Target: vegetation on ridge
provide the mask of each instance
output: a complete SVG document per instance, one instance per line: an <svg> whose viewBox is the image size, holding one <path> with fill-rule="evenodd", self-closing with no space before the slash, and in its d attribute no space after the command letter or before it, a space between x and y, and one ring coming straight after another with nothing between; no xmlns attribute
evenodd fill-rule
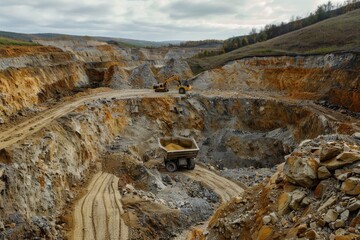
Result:
<svg viewBox="0 0 360 240"><path fill-rule="evenodd" d="M39 45L33 42L30 42L18 40L16 40L8 38L0 37L0 47L9 46L34 46Z"/></svg>
<svg viewBox="0 0 360 240"><path fill-rule="evenodd" d="M249 45L259 42L262 42L303 28L314 24L327 19L341 15L360 8L360 0L346 0L343 4L339 4L335 7L331 1L327 1L329 2L318 6L316 11L310 13L308 17L303 18L299 17L292 17L291 21L287 23L282 22L278 25L272 24L268 24L262 29L258 32L256 28L253 28L249 34L250 35L235 37L225 40L223 46L223 51L228 52Z"/></svg>
<svg viewBox="0 0 360 240"><path fill-rule="evenodd" d="M290 55L321 54L342 51L351 51L360 53L360 9L358 9L336 17L327 19L318 23L284 35L265 41L243 47L227 53L215 56L203 58L197 58L189 59L188 61L193 71L196 73L206 70L224 65L226 62L247 57L258 56Z"/></svg>

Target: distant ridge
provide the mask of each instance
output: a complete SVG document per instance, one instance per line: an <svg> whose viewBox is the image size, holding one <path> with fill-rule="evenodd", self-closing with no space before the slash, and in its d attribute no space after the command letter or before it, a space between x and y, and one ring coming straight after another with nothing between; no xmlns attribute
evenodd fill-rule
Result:
<svg viewBox="0 0 360 240"><path fill-rule="evenodd" d="M30 42L39 39L45 40L60 39L90 39L107 42L111 41L116 42L125 43L131 46L142 47L159 47L166 46L170 44L178 45L183 41L163 41L159 42L153 41L139 40L123 38L104 37L98 36L82 36L62 34L50 33L42 33L30 34L18 33L14 32L0 31L0 37L4 37L13 39L18 40Z"/></svg>

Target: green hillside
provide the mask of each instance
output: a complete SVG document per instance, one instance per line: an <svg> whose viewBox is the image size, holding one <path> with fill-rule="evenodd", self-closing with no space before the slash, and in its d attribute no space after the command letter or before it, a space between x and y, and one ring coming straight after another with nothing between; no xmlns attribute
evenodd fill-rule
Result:
<svg viewBox="0 0 360 240"><path fill-rule="evenodd" d="M258 43L241 48L224 54L206 58L196 59L196 58L188 60L192 70L196 73L223 65L229 61L254 56L292 55L321 54L344 51L360 52L360 9L358 9L343 15L325 20L316 24L310 26L272 39L267 41Z"/></svg>
<svg viewBox="0 0 360 240"><path fill-rule="evenodd" d="M12 32L0 31L0 37L9 38L22 41L30 41L38 39L49 40L70 40L89 39L107 42L115 43L122 47L158 47L167 46L170 44L174 44L179 45L181 41L167 41L159 42L142 40L138 40L122 38L105 37L95 36L82 36L62 34L50 33L27 34L19 33Z"/></svg>
<svg viewBox="0 0 360 240"><path fill-rule="evenodd" d="M37 44L32 42L26 41L16 40L8 38L0 37L0 47L9 46L34 46L39 44Z"/></svg>

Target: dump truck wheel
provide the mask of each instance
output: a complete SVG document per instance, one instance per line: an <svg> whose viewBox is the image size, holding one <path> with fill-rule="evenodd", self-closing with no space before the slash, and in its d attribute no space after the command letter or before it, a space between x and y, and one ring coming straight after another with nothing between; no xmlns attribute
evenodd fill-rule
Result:
<svg viewBox="0 0 360 240"><path fill-rule="evenodd" d="M190 159L189 158L187 167L189 170L193 170L195 167L195 160L194 159Z"/></svg>
<svg viewBox="0 0 360 240"><path fill-rule="evenodd" d="M184 88L180 88L179 90L179 94L185 94L186 92Z"/></svg>
<svg viewBox="0 0 360 240"><path fill-rule="evenodd" d="M167 161L165 166L167 170L167 171L171 172L175 172L177 169L177 165L176 163L172 161Z"/></svg>

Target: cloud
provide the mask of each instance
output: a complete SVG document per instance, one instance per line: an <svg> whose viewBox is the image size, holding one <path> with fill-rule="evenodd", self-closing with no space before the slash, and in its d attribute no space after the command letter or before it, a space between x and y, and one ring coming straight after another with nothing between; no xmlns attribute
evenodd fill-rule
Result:
<svg viewBox="0 0 360 240"><path fill-rule="evenodd" d="M307 0L299 1L277 0L230 0L224 1L202 0L79 0L34 0L30 1L16 0L1 0L0 11L0 30L27 33L49 32L82 35L98 35L149 40L194 40L211 38L222 39L248 33L252 27L260 28L267 24L287 21L293 16L304 16L315 9L317 5L327 2L327 0ZM332 1L336 3L343 1Z"/></svg>
<svg viewBox="0 0 360 240"><path fill-rule="evenodd" d="M223 4L220 2L203 2L185 1L179 0L181 1L176 1L172 2L163 9L169 12L170 18L177 19L194 19L203 18L211 16L223 15L236 13L236 9L229 5Z"/></svg>

